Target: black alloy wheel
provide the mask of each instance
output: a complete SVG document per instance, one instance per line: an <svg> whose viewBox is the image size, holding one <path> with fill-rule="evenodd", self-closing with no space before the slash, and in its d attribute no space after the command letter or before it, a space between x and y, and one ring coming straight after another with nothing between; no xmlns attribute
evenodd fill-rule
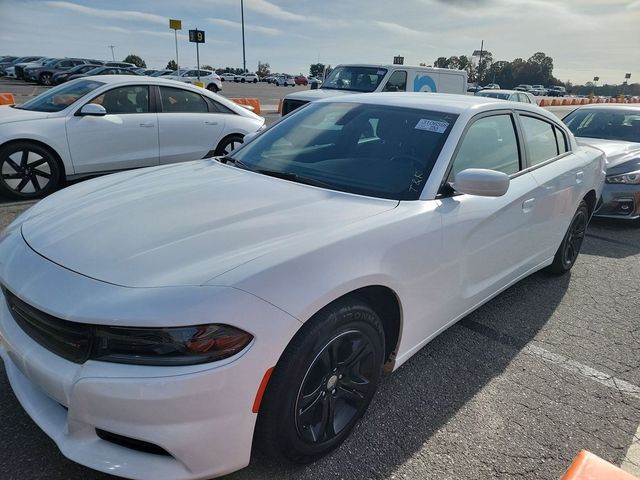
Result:
<svg viewBox="0 0 640 480"><path fill-rule="evenodd" d="M307 372L300 388L296 404L296 426L298 435L308 443L316 444L332 440L354 421L366 405L369 391L372 386L372 380L376 375L377 368L374 347L369 339L361 331L353 330L342 333L331 339L314 360Z"/></svg>
<svg viewBox="0 0 640 480"><path fill-rule="evenodd" d="M300 463L309 463L337 448L348 436L371 402L380 380L384 358L385 334L379 317L365 302L356 297L349 297L330 304L307 321L297 333L284 351L273 372L260 408L256 432L256 447L265 450L268 455Z"/></svg>
<svg viewBox="0 0 640 480"><path fill-rule="evenodd" d="M57 186L60 180L60 168L57 161L49 151L39 145L27 142L17 142L0 148L0 193L17 200L28 200L42 197L52 192Z"/></svg>
<svg viewBox="0 0 640 480"><path fill-rule="evenodd" d="M40 83L43 85L50 86L52 83L52 74L48 72L47 72L40 74Z"/></svg>
<svg viewBox="0 0 640 480"><path fill-rule="evenodd" d="M582 201L572 219L568 229L554 257L553 263L549 267L549 272L559 275L566 273L572 268L579 254L586 232L589 221L589 210L586 203Z"/></svg>
<svg viewBox="0 0 640 480"><path fill-rule="evenodd" d="M243 136L235 134L226 137L219 143L215 150L215 156L225 156L230 154L234 150L240 146L243 142Z"/></svg>

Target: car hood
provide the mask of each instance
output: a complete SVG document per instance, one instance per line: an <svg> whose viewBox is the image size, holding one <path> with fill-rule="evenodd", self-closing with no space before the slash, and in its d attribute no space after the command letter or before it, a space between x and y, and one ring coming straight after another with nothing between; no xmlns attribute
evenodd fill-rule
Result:
<svg viewBox="0 0 640 480"><path fill-rule="evenodd" d="M295 246L302 246L326 232L394 208L398 202L357 196L299 184L242 170L210 159L182 164L132 171L88 181L61 191L42 201L30 210L22 224L22 234L29 246L42 256L68 269L98 280L127 287L148 287L200 285L240 265L262 256L284 251L294 255Z"/></svg>
<svg viewBox="0 0 640 480"><path fill-rule="evenodd" d="M289 99L300 100L310 102L321 99L358 93L363 93L361 92L327 89L320 88L313 90L307 90L286 95L285 99Z"/></svg>
<svg viewBox="0 0 640 480"><path fill-rule="evenodd" d="M581 137L577 137L576 139L580 145L586 145L600 149L606 154L607 160L607 170L629 160L630 155L637 153L640 157L640 143L600 139Z"/></svg>
<svg viewBox="0 0 640 480"><path fill-rule="evenodd" d="M0 106L0 124L31 120L45 118L49 117L52 114L49 112L40 112L36 111L24 110L5 105Z"/></svg>

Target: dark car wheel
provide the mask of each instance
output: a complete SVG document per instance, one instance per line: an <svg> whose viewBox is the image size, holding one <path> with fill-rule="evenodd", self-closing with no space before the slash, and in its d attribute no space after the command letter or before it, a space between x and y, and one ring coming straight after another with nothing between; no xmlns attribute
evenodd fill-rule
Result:
<svg viewBox="0 0 640 480"><path fill-rule="evenodd" d="M381 375L384 358L384 332L378 315L364 302L356 298L335 302L318 313L303 326L288 346L278 362L270 379L259 415L257 435L258 444L273 456L283 458L300 463L308 463L330 452L342 443L366 410L377 388Z"/></svg>
<svg viewBox="0 0 640 480"><path fill-rule="evenodd" d="M47 85L48 86L52 84L52 74L47 72L40 74L39 81L39 83L43 85Z"/></svg>
<svg viewBox="0 0 640 480"><path fill-rule="evenodd" d="M42 197L54 191L60 182L61 172L58 162L51 152L39 145L28 142L17 142L0 148L0 193L17 200L28 200Z"/></svg>
<svg viewBox="0 0 640 480"><path fill-rule="evenodd" d="M212 83L207 86L207 88L208 90L213 92L216 93L220 90L219 89L216 84Z"/></svg>
<svg viewBox="0 0 640 480"><path fill-rule="evenodd" d="M548 269L552 274L561 275L569 271L576 261L582 245L589 220L589 211L586 203L582 201L573 217L569 227L554 257L553 262Z"/></svg>
<svg viewBox="0 0 640 480"><path fill-rule="evenodd" d="M235 134L224 138L218 145L215 150L215 156L221 156L228 155L243 143L243 136Z"/></svg>

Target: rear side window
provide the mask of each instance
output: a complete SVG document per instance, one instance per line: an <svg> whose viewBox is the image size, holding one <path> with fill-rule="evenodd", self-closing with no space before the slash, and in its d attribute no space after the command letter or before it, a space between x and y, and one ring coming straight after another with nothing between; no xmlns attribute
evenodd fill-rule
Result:
<svg viewBox="0 0 640 480"><path fill-rule="evenodd" d="M559 154L567 153L568 149L567 144L567 140L566 136L562 130L557 127L554 126L554 130L555 132L558 149Z"/></svg>
<svg viewBox="0 0 640 480"><path fill-rule="evenodd" d="M520 116L524 132L525 141L527 146L528 157L530 166L539 164L555 157L558 155L558 146L553 125L545 121L536 118L525 116Z"/></svg>
<svg viewBox="0 0 640 480"><path fill-rule="evenodd" d="M503 114L482 118L475 121L467 131L461 143L453 164L453 168L448 180L453 183L456 173L469 168L478 168L494 170L509 174L518 173L520 166L518 144L512 117L508 114Z"/></svg>
<svg viewBox="0 0 640 480"><path fill-rule="evenodd" d="M207 103L202 96L194 92L177 88L167 87L160 86L160 93L163 112L174 113L208 113L208 108Z"/></svg>
<svg viewBox="0 0 640 480"><path fill-rule="evenodd" d="M406 71L397 71L392 74L384 87L383 91L388 92L401 92L406 91L406 87L407 75Z"/></svg>

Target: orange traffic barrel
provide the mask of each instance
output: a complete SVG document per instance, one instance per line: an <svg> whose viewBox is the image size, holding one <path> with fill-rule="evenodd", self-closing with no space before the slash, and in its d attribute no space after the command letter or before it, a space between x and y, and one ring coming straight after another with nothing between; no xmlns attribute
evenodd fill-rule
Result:
<svg viewBox="0 0 640 480"><path fill-rule="evenodd" d="M575 458L561 480L639 480L638 478L628 473L586 450L582 450Z"/></svg>
<svg viewBox="0 0 640 480"><path fill-rule="evenodd" d="M0 93L0 105L14 105L15 103L15 99L13 94L9 93Z"/></svg>

